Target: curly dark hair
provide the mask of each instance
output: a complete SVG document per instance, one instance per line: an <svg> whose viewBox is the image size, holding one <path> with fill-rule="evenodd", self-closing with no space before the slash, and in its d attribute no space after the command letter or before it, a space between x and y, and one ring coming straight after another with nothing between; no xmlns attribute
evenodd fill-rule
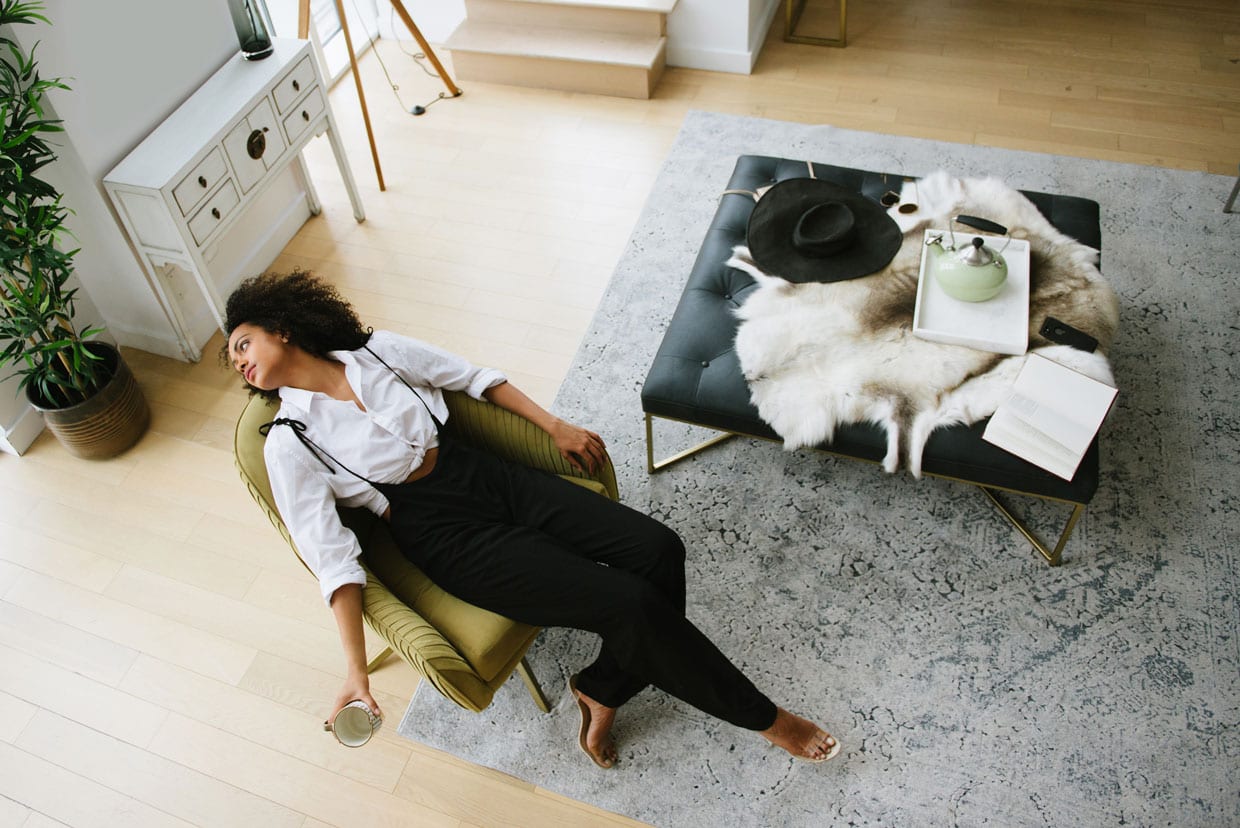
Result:
<svg viewBox="0 0 1240 828"><path fill-rule="evenodd" d="M313 355L326 358L330 351L359 349L369 341L373 329L363 326L356 312L334 286L309 272L298 269L288 273L270 272L244 280L227 299L225 310L225 342L220 352L222 364L232 366L227 340L240 324L256 325L271 333L287 336L289 342ZM245 383L251 394L258 394L272 400L278 399L278 391L257 389Z"/></svg>

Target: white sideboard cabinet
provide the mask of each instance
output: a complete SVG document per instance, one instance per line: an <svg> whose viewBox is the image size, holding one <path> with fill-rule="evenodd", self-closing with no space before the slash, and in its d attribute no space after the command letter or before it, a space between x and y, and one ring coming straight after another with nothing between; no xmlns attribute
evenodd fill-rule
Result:
<svg viewBox="0 0 1240 828"><path fill-rule="evenodd" d="M247 208L285 168L294 163L299 168L310 212L317 215L322 209L300 152L312 138L326 132L358 222L365 220L363 207L338 135L323 79L308 41L276 38L272 55L264 60L245 61L239 52L104 177L104 186L139 257L149 281L169 315L187 359L198 360L202 353L187 327L187 310L167 284L169 267L178 266L191 274L216 321L223 328L225 274L212 274L212 246L245 215Z"/></svg>

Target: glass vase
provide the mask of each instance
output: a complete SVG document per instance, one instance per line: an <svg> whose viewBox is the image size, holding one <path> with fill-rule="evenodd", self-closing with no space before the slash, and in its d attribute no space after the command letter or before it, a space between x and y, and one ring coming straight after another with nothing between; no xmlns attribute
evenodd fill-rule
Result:
<svg viewBox="0 0 1240 828"><path fill-rule="evenodd" d="M262 13L258 7L260 0L228 0L228 4L243 56L246 60L258 60L268 57L273 51L270 35Z"/></svg>

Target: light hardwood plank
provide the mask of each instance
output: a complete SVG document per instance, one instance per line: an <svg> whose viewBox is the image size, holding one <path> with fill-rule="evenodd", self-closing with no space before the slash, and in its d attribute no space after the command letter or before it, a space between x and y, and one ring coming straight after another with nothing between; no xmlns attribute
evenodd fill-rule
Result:
<svg viewBox="0 0 1240 828"><path fill-rule="evenodd" d="M184 582L234 596L243 594L257 575L258 566L250 562L240 562L191 541L178 541L161 534L135 527L123 519L101 516L82 522L63 521L61 505L43 502L31 513L37 523L46 527L45 534L39 537L46 543L62 543L66 549L99 549L98 562L85 559L77 569L28 567L64 579L95 592L102 592L125 563L133 564ZM236 488L216 485L218 489ZM245 504L247 512L253 508ZM259 523L251 516L250 522Z"/></svg>
<svg viewBox="0 0 1240 828"><path fill-rule="evenodd" d="M450 816L330 772L291 756L175 714L171 715L151 745L152 752L290 808L314 814L326 822L338 825L376 828L417 825L429 828L455 828L457 820Z"/></svg>
<svg viewBox="0 0 1240 828"><path fill-rule="evenodd" d="M583 828L587 826L632 826L640 823L562 798L546 795L519 779L491 770L480 771L449 755L423 747L413 751L407 768L396 790L397 795L412 802L450 814L469 824L489 828L513 825L513 813L519 813L524 823L544 828Z"/></svg>
<svg viewBox="0 0 1240 828"><path fill-rule="evenodd" d="M151 428L153 432L185 440L193 440L209 419L207 415L164 402L147 399L151 414Z"/></svg>
<svg viewBox="0 0 1240 828"><path fill-rule="evenodd" d="M54 538L61 526L66 525L61 507L46 508L42 502L37 509L52 512L52 523L42 530L27 529L0 520L0 534L4 539L4 545L0 549L0 557L12 564L55 577L62 574L72 583L86 589L101 591L120 569L119 562L70 543L65 543Z"/></svg>
<svg viewBox="0 0 1240 828"><path fill-rule="evenodd" d="M32 811L26 821L22 824L22 828L68 828L65 823L61 822L39 812Z"/></svg>
<svg viewBox="0 0 1240 828"><path fill-rule="evenodd" d="M115 687L138 656L137 651L120 645L105 637L75 628L5 601L0 601L0 643L93 680Z"/></svg>
<svg viewBox="0 0 1240 828"><path fill-rule="evenodd" d="M244 601L253 606L295 620L299 623L315 625L334 632L337 628L329 609L322 598L316 581L308 571L284 573L264 569L260 572L243 597Z"/></svg>
<svg viewBox="0 0 1240 828"><path fill-rule="evenodd" d="M303 623L280 614L267 612L242 600L228 598L197 587L190 586L127 564L104 593L107 597L150 616L181 623L187 629L192 629L253 651L279 651L307 665L329 669L338 662L338 639L335 631ZM235 675L228 683L234 683L241 676Z"/></svg>
<svg viewBox="0 0 1240 828"><path fill-rule="evenodd" d="M310 763L329 771L384 791L392 791L408 759L409 743L403 740L374 739L361 750L342 747L320 727L334 694L320 698L318 712L303 711L256 693L216 681L145 656L136 662L121 687L125 690L164 709Z"/></svg>
<svg viewBox="0 0 1240 828"><path fill-rule="evenodd" d="M23 489L61 507L62 520L69 514L80 520L83 515L122 521L177 540L184 539L188 528L202 515L202 510L179 506L158 494L142 499L127 496L126 490L112 485L100 485L92 477L91 467L98 464L81 464L72 471L32 460L23 464L20 470L10 468L7 464L0 465L0 491ZM65 451L57 446L56 451Z"/></svg>
<svg viewBox="0 0 1240 828"><path fill-rule="evenodd" d="M152 807L13 746L0 743L0 795L20 801L41 816L36 817L39 821L24 824L46 824L45 817L79 828L193 828L193 824Z"/></svg>
<svg viewBox="0 0 1240 828"><path fill-rule="evenodd" d="M255 655L254 649L194 628L177 620L145 611L119 600L90 592L47 577L26 572L12 585L3 600L82 630L106 637L121 645L162 658L170 662L234 684L245 671Z"/></svg>
<svg viewBox="0 0 1240 828"><path fill-rule="evenodd" d="M247 518L243 520L233 520L227 517L202 515L189 529L187 542L201 548L209 550L230 560L279 572L296 573L308 573L273 525L263 515L263 521L256 525ZM258 510L252 503L247 506L247 510ZM239 476L235 486L244 487Z"/></svg>
<svg viewBox="0 0 1240 828"><path fill-rule="evenodd" d="M22 567L0 560L0 599L4 596L9 588L15 583L26 570Z"/></svg>
<svg viewBox="0 0 1240 828"><path fill-rule="evenodd" d="M86 726L139 746L147 744L167 715L166 711L102 683L4 645L0 643L0 656L4 659L5 669L0 675L0 691L43 710L51 711Z"/></svg>
<svg viewBox="0 0 1240 828"><path fill-rule="evenodd" d="M237 687L323 720L342 683L343 672L329 672L315 669L272 654L259 654ZM371 689L385 716L385 724L375 738L407 747L411 744L396 734L395 727L420 683L419 674L397 657L391 657L371 674Z"/></svg>
<svg viewBox="0 0 1240 828"><path fill-rule="evenodd" d="M29 754L164 813L180 818L193 825L225 825L237 828L298 828L304 821L304 815L242 790L49 712L41 711L19 739L17 746Z"/></svg>
<svg viewBox="0 0 1240 828"><path fill-rule="evenodd" d="M13 799L6 796L0 796L0 828L17 828L27 824L31 813L30 809Z"/></svg>
<svg viewBox="0 0 1240 828"><path fill-rule="evenodd" d="M7 692L0 691L0 741L13 743L39 710L37 706ZM0 806L3 806L6 800L0 799ZM0 825L6 824L0 816ZM0 807L0 813L3 813L3 807Z"/></svg>

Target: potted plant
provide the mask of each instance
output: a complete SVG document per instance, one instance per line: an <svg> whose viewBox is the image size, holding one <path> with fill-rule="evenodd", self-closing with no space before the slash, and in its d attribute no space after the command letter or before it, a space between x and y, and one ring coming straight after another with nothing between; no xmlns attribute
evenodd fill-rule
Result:
<svg viewBox="0 0 1240 828"><path fill-rule="evenodd" d="M97 327L79 328L74 318L75 287L69 286L76 249L62 250L59 244L68 233L64 223L69 212L56 189L40 178L40 171L58 157L47 136L64 131L59 120L45 116L44 103L47 89L69 89L58 79L41 79L32 49L29 55L8 34L7 26L48 21L38 0L0 0L0 199L0 365L13 365L31 404L43 413L49 428L74 455L96 458L116 455L135 443L149 425L149 407L117 348L94 338L104 329Z"/></svg>

